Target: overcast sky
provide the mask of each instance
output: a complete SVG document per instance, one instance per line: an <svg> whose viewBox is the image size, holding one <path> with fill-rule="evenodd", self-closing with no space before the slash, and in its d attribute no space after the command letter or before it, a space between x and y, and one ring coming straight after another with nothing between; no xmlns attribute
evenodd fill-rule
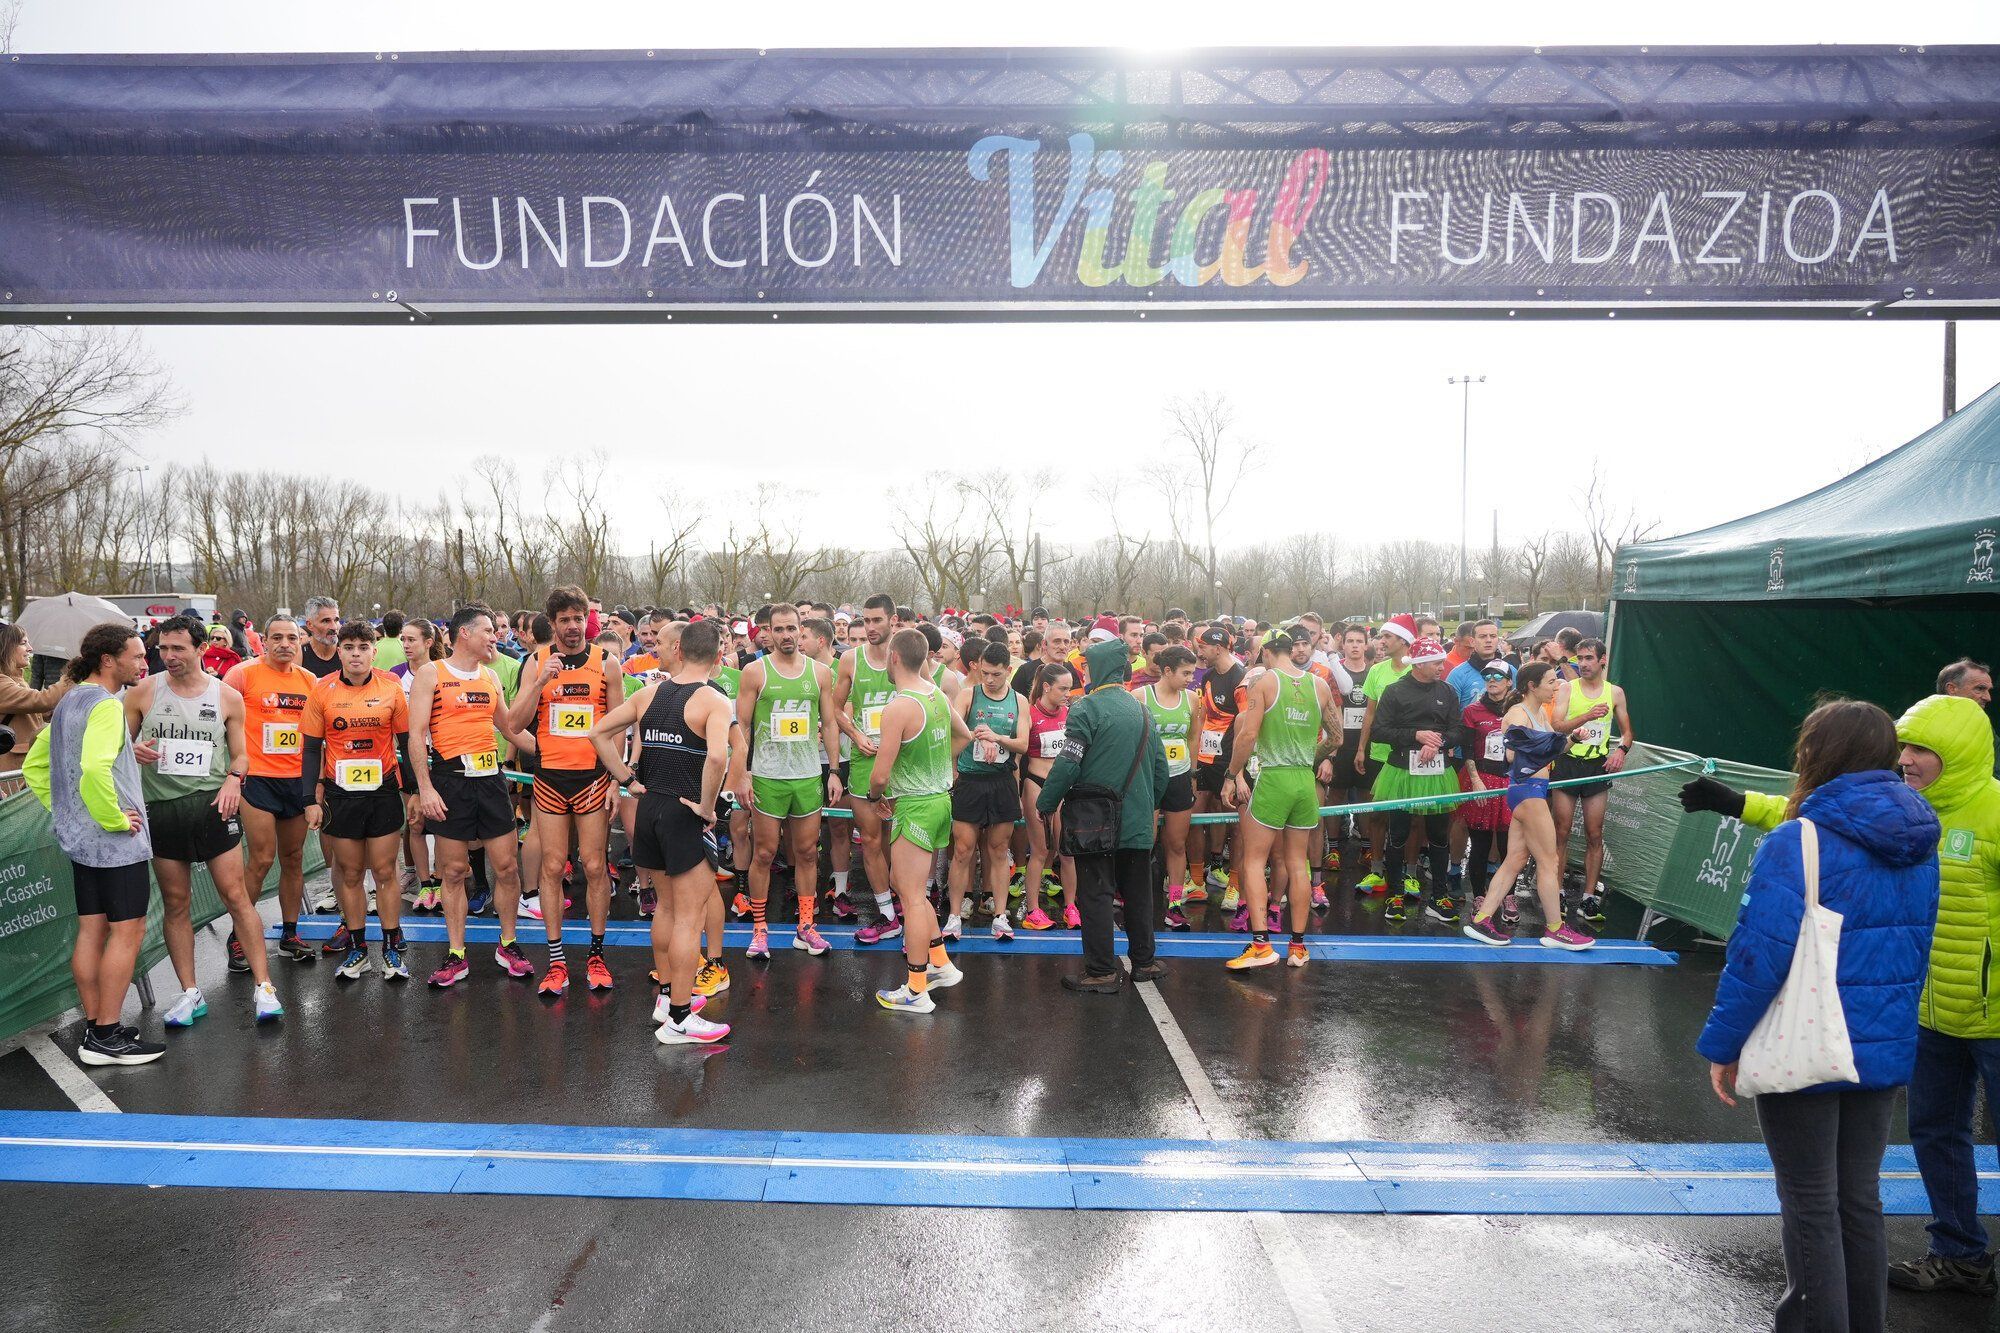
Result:
<svg viewBox="0 0 2000 1333"><path fill-rule="evenodd" d="M675 484L740 495L770 476L811 509L807 540L885 546L876 495L841 457L844 444L905 451L909 481L930 467L1062 466L1070 479L1045 501L1051 529L1085 538L1105 531L1098 479L1136 470L1164 439L1164 403L1194 389L1225 393L1268 459L1255 491L1231 518L1240 543L1331 524L1346 543L1413 534L1456 540L1460 400L1447 375L1486 374L1471 404L1473 544L1483 544L1496 508L1503 539L1576 522L1573 493L1596 455L1617 487L1674 533L1785 500L1918 433L1939 417L1942 326L1909 322L1715 322L1506 325L1483 322L1162 325L151 329L144 335L191 410L142 446L153 462L204 457L223 467L312 469L426 497L454 487L480 454L506 453L530 476L583 445L601 445L628 477L611 512L628 549L643 550L648 497ZM200 0L26 0L14 45L22 52L701 48L873 46L1754 44L1758 43L2000 43L2000 3L1774 4L1685 0L1670 6L1459 3L1267 6L1020 0L994 7L927 2L696 4L348 1L317 6ZM1960 402L2000 380L2000 327L1976 323L1960 327ZM994 370L1026 363L1047 370L1024 396L995 391ZM662 452L693 447L703 461L666 468ZM772 367L783 366L784 393L770 392Z"/></svg>

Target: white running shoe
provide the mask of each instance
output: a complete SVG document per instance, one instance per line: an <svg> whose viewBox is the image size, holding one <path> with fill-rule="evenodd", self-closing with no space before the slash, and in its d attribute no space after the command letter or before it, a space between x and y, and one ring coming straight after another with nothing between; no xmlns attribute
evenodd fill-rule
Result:
<svg viewBox="0 0 2000 1333"><path fill-rule="evenodd" d="M185 990L168 1009L163 1020L165 1026L183 1028L192 1026L196 1020L206 1015L208 1010L203 993L197 988L191 988Z"/></svg>
<svg viewBox="0 0 2000 1333"><path fill-rule="evenodd" d="M664 1022L655 1034L659 1044L713 1044L727 1037L731 1029L729 1025L711 1022L702 1018L691 1011L687 1018L678 1024L671 1021Z"/></svg>
<svg viewBox="0 0 2000 1333"><path fill-rule="evenodd" d="M955 942L962 937L962 920L960 915L955 912L949 914L940 931L942 937Z"/></svg>
<svg viewBox="0 0 2000 1333"><path fill-rule="evenodd" d="M878 990L875 997L883 1008L896 1012L926 1014L934 1012L936 1007L928 992L911 992L907 983L892 990Z"/></svg>
<svg viewBox="0 0 2000 1333"><path fill-rule="evenodd" d="M670 1022L670 996L663 991L657 998L652 1017L652 1021L658 1025ZM691 1013L699 1013L704 1006L708 997L698 994L691 995L690 1008Z"/></svg>
<svg viewBox="0 0 2000 1333"><path fill-rule="evenodd" d="M997 941L1011 941L1014 937L1014 930L1006 915L1003 913L994 915L991 926L991 937Z"/></svg>
<svg viewBox="0 0 2000 1333"><path fill-rule="evenodd" d="M270 982L256 987L253 992L256 1021L263 1022L277 1019L283 1016L284 1011L274 986Z"/></svg>
<svg viewBox="0 0 2000 1333"><path fill-rule="evenodd" d="M927 984L930 989L944 988L956 985L963 980L963 973L949 961L942 966L934 965L928 966L926 970Z"/></svg>

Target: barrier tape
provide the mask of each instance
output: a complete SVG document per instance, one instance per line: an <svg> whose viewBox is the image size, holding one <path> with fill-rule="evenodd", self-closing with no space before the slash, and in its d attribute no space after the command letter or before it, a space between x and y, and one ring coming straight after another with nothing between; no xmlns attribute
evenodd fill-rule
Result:
<svg viewBox="0 0 2000 1333"><path fill-rule="evenodd" d="M1321 817L1354 815L1423 807L1455 806L1465 802L1504 797L1507 789L1503 787L1467 792L1451 792L1428 796L1320 807ZM1713 774L1717 762L1712 758L1692 758L1684 760L1580 778L1552 781L1549 785L1551 790L1608 782L1649 774L1698 768L1705 774ZM1193 824L1235 824L1243 811L1239 810L1196 814L1190 817ZM852 818L852 811L842 806L828 806L822 812L823 817ZM503 769L506 779L519 784L532 784L533 776Z"/></svg>

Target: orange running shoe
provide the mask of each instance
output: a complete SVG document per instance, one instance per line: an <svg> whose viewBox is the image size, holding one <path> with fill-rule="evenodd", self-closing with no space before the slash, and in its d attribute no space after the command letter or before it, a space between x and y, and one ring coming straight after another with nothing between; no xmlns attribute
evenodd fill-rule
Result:
<svg viewBox="0 0 2000 1333"><path fill-rule="evenodd" d="M1204 882L1198 879L1191 879L1186 889L1183 901L1187 903L1206 903L1209 899L1208 891Z"/></svg>
<svg viewBox="0 0 2000 1333"><path fill-rule="evenodd" d="M752 907L746 893L740 891L735 894L731 906L732 911L738 918L746 918L751 915Z"/></svg>
<svg viewBox="0 0 2000 1333"><path fill-rule="evenodd" d="M718 960L705 960L700 966L692 988L694 993L706 997L712 997L729 989L730 981L728 968Z"/></svg>
<svg viewBox="0 0 2000 1333"><path fill-rule="evenodd" d="M1252 941L1240 955L1227 961L1225 965L1229 970L1240 970L1269 966L1279 962L1278 956L1268 943Z"/></svg>
<svg viewBox="0 0 2000 1333"><path fill-rule="evenodd" d="M614 985L613 978L602 956L593 954L587 959L586 974L588 988L592 991L613 989Z"/></svg>
<svg viewBox="0 0 2000 1333"><path fill-rule="evenodd" d="M553 998L562 996L566 991L569 979L565 961L555 961L549 965L538 987L538 993L544 997Z"/></svg>
<svg viewBox="0 0 2000 1333"><path fill-rule="evenodd" d="M1288 967L1299 968L1304 967L1309 960L1309 952L1307 946L1300 943L1294 942L1289 944L1287 952L1286 963Z"/></svg>

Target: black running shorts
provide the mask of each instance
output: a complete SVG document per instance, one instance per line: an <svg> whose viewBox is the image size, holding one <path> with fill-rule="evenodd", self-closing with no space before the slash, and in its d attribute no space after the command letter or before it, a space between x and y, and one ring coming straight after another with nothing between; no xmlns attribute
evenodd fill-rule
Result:
<svg viewBox="0 0 2000 1333"><path fill-rule="evenodd" d="M445 819L438 821L426 820L426 831L438 837L469 844L482 842L513 833L516 826L507 790L508 782L497 773L470 778L454 767L434 764L431 770L432 785L447 807Z"/></svg>
<svg viewBox="0 0 2000 1333"><path fill-rule="evenodd" d="M952 821L982 828L1003 825L1010 827L1021 818L1021 801L1017 775L1011 771L992 773L958 774L951 791Z"/></svg>
<svg viewBox="0 0 2000 1333"><path fill-rule="evenodd" d="M151 887L148 864L142 861L130 865L104 868L73 864L73 885L78 917L101 915L114 923L145 917L150 903Z"/></svg>
<svg viewBox="0 0 2000 1333"><path fill-rule="evenodd" d="M639 868L677 876L688 872L705 863L712 868L716 863L714 842L706 826L678 797L648 791L639 797L631 850L634 862Z"/></svg>
<svg viewBox="0 0 2000 1333"><path fill-rule="evenodd" d="M241 840L241 829L237 818L223 819L215 807L216 791L193 793L147 804L147 825L155 857L189 864L204 863L222 856L237 847Z"/></svg>
<svg viewBox="0 0 2000 1333"><path fill-rule="evenodd" d="M325 784L325 801L321 831L327 837L349 840L368 840L399 833L407 826L401 790L385 784L372 791L348 792L329 782Z"/></svg>

